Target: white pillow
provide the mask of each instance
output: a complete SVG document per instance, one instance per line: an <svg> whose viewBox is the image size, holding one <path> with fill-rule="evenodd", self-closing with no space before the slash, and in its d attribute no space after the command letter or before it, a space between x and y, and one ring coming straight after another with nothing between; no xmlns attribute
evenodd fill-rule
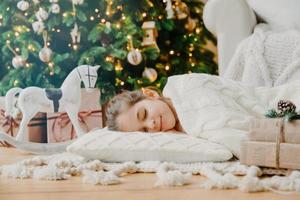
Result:
<svg viewBox="0 0 300 200"><path fill-rule="evenodd" d="M162 132L156 133L132 132L124 132L110 131L105 128L103 129L95 130L83 136L67 147L67 151L90 159L98 159L104 161L112 162L135 161L164 161L184 163L187 162L216 161L224 161L228 160L233 156L231 152L223 146L206 140L193 137L186 134L178 134Z"/></svg>

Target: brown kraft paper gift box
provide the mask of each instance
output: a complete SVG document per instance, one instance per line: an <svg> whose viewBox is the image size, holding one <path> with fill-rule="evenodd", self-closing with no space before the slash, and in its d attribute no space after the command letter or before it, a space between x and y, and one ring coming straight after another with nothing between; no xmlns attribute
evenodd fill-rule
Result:
<svg viewBox="0 0 300 200"><path fill-rule="evenodd" d="M46 125L46 114L44 113L38 113L29 123L26 131L29 135L28 136L28 140L32 142L37 142L41 143L46 142L46 134L47 130ZM19 130L19 125L21 121L22 117L22 113L15 119L10 118L12 117L5 117L5 97L0 97L0 131L4 132L10 135L11 136L16 137L17 134Z"/></svg>
<svg viewBox="0 0 300 200"><path fill-rule="evenodd" d="M241 164L251 165L255 165L268 167L281 168L296 169L300 169L300 144L280 143L277 151L276 146L277 144L274 142L268 142L246 141L241 141L241 151L240 160Z"/></svg>
<svg viewBox="0 0 300 200"><path fill-rule="evenodd" d="M276 136L280 134L281 130L283 134L282 142L285 143L289 143L300 144L300 120L293 120L288 122L284 122L282 118L278 119L279 118L275 119L255 119L251 121L250 126L250 130L249 137L251 141L261 141L272 142L276 142Z"/></svg>
<svg viewBox="0 0 300 200"><path fill-rule="evenodd" d="M98 89L92 92L88 92L87 93L85 89L81 89L81 103L80 110L78 114L78 119L80 123L81 128L86 132L88 132L94 129L103 127L102 122L102 113L101 106L99 101L100 97L100 90ZM66 112L62 113L47 113L47 135L48 143L62 142L76 138L76 133L74 128Z"/></svg>

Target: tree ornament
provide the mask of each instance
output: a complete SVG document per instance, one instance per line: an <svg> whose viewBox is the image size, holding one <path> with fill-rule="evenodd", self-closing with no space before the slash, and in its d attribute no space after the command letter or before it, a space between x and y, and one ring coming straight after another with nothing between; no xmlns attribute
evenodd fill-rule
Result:
<svg viewBox="0 0 300 200"><path fill-rule="evenodd" d="M80 43L81 33L79 31L77 23L75 23L74 26L74 28L72 29L70 34L72 39L72 43L74 44L78 44Z"/></svg>
<svg viewBox="0 0 300 200"><path fill-rule="evenodd" d="M142 74L143 77L146 78L151 82L153 82L157 79L158 75L156 70L152 68L148 68L146 67Z"/></svg>
<svg viewBox="0 0 300 200"><path fill-rule="evenodd" d="M12 59L12 64L14 68L24 67L26 63L26 60L21 57L23 56L17 55Z"/></svg>
<svg viewBox="0 0 300 200"><path fill-rule="evenodd" d="M196 28L196 24L197 24L195 19L193 19L190 17L189 16L186 25L185 23L185 28L190 32L191 32Z"/></svg>
<svg viewBox="0 0 300 200"><path fill-rule="evenodd" d="M50 3L58 3L58 0L49 0Z"/></svg>
<svg viewBox="0 0 300 200"><path fill-rule="evenodd" d="M48 47L47 46L47 33L45 30L43 33L44 47L40 50L39 55L40 60L44 62L46 62L46 63L51 61L52 53L53 53L51 49Z"/></svg>
<svg viewBox="0 0 300 200"><path fill-rule="evenodd" d="M37 22L33 22L32 25L34 32L38 33L39 34L43 32L45 28L44 23L41 21L35 21Z"/></svg>
<svg viewBox="0 0 300 200"><path fill-rule="evenodd" d="M60 12L60 8L59 4L53 3L51 6L51 12L55 14L59 14Z"/></svg>
<svg viewBox="0 0 300 200"><path fill-rule="evenodd" d="M189 14L189 9L187 5L185 5L187 4L181 1L182 0L177 0L175 4L175 8L176 14L178 19L185 19Z"/></svg>
<svg viewBox="0 0 300 200"><path fill-rule="evenodd" d="M35 14L36 18L40 21L44 21L47 20L49 15L48 12L46 12L43 8L39 8L39 11Z"/></svg>
<svg viewBox="0 0 300 200"><path fill-rule="evenodd" d="M133 65L137 65L141 63L142 61L142 56L140 52L136 49L131 49L127 56L127 58L128 62Z"/></svg>
<svg viewBox="0 0 300 200"><path fill-rule="evenodd" d="M277 105L277 109L279 112L278 114L281 116L286 114L287 113L294 113L296 111L296 107L294 103L288 100L280 100Z"/></svg>
<svg viewBox="0 0 300 200"><path fill-rule="evenodd" d="M112 39L110 35L105 33L102 33L101 36L100 41L102 46L105 47L109 45L112 41Z"/></svg>
<svg viewBox="0 0 300 200"><path fill-rule="evenodd" d="M127 59L129 63L133 65L137 65L141 63L142 61L142 56L139 50L135 49L133 45L132 36L128 36L127 39L128 37L128 45L129 53L127 55Z"/></svg>
<svg viewBox="0 0 300 200"><path fill-rule="evenodd" d="M166 13L167 11L167 19L173 19L174 17L174 11L172 7L172 0L167 0Z"/></svg>
<svg viewBox="0 0 300 200"><path fill-rule="evenodd" d="M52 55L52 50L49 48L45 46L46 47L43 47L39 53L39 56L40 60L47 63L48 62L50 62Z"/></svg>
<svg viewBox="0 0 300 200"><path fill-rule="evenodd" d="M142 45L145 46L152 46L158 49L159 52L159 50L158 46L156 42L156 38L158 35L158 34L157 30L155 26L155 22L153 21L147 21L143 23L142 28L144 32L144 35Z"/></svg>
<svg viewBox="0 0 300 200"><path fill-rule="evenodd" d="M25 11L28 10L29 6L29 3L26 1L22 0L17 3L17 8L21 10L21 11Z"/></svg>
<svg viewBox="0 0 300 200"><path fill-rule="evenodd" d="M75 5L82 5L84 1L85 0L72 0L72 3Z"/></svg>
<svg viewBox="0 0 300 200"><path fill-rule="evenodd" d="M11 47L9 43L6 43L6 45L11 52L15 55L13 59L12 60L12 64L14 68L17 68L25 66L26 62L26 58L25 60L22 56L18 55L16 51Z"/></svg>

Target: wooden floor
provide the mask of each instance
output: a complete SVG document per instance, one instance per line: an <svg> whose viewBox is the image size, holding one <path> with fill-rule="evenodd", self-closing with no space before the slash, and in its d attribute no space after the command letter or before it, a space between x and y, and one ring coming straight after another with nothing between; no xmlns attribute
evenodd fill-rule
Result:
<svg viewBox="0 0 300 200"><path fill-rule="evenodd" d="M80 177L74 177L70 180L58 181L40 181L28 179L24 180L6 179L0 177L0 200L36 200L34 199L43 200L78 200L102 200L106 199L113 200L115 199L120 200L159 200L157 199L175 200L179 199L186 200L200 199L207 200L215 200L226 199L230 200L255 199L275 200L279 199L290 200L300 200L300 195L281 195L268 192L250 194L241 192L237 190L210 190L200 189L199 184L206 178L199 176L193 176L193 184L184 187L154 188L154 184L156 180L155 174L134 174L124 177L124 182L118 185L106 186L82 184ZM14 149L0 147L0 165L5 164L13 163L23 158L33 156L29 154L18 152Z"/></svg>

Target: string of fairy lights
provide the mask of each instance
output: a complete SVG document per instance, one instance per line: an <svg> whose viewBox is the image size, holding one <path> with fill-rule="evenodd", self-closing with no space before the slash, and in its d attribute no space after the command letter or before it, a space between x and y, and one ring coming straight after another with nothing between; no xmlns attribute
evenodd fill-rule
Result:
<svg viewBox="0 0 300 200"><path fill-rule="evenodd" d="M193 36L196 34L201 34L202 29L195 20L190 17L187 5L180 0L162 0L166 5L167 18L188 18L185 28L191 33L183 35L184 39L193 38L194 42L197 42L198 38ZM20 55L20 47L13 47L11 40L20 37L21 34L30 32L32 30L24 25L18 25L13 28L14 33L13 36L9 34L7 36L6 44L9 50L13 53L14 57L12 61L14 67L17 68L21 66L26 67L31 67L33 64L29 62ZM74 26L71 30L71 41L68 45L72 50L77 51L80 47L80 28L79 28L76 20L77 12L76 6L80 6L82 1L84 0L72 0L72 12L68 11L61 13L62 17L67 18L70 14L74 19ZM96 21L103 25L103 24L107 27L111 27L112 25L109 19L115 12L124 10L124 5L118 5L115 10L112 8L113 4L113 0L107 0L106 11L104 15L100 13L100 9L95 8L94 11L88 18L91 22ZM49 69L49 74L50 76L54 75L54 71L55 63L51 61L52 52L50 48L51 44L51 34L44 29L42 33L44 41L44 49L46 52L45 60L40 59L48 65ZM112 56L106 56L105 61L113 64L116 73L120 73L124 68L120 59L115 58ZM194 58L193 52L195 51L195 47L193 43L190 43L187 50L190 64L192 68L197 65L197 61ZM141 12L141 19L155 21L164 19L165 15L161 14L157 16L151 16L146 12ZM132 42L133 36L128 35L128 44L126 48L129 53L133 50L137 50L136 54L143 52L140 48L134 48ZM123 24L127 17L125 13L122 13L119 21L113 23L117 29L121 29ZM170 49L167 55L161 55L161 57L177 56L181 56L181 53L176 51L175 49ZM32 44L28 44L27 48L30 53L35 53L39 51L41 57L41 50L37 49L37 47ZM168 61L164 65L158 64L158 68L162 68L166 71L170 70L172 66ZM125 84L124 80L116 78L116 85L123 85ZM58 33L62 31L60 28L53 27L50 31ZM29 17L29 12L27 9L22 11L24 17ZM3 26L3 16L0 12L0 26ZM155 71L148 71L150 74L149 79L151 79L151 75L155 75ZM152 2L149 0L147 2L150 7L154 6ZM200 13L201 9L195 8L195 13ZM57 0L52 0L51 3L56 4ZM166 45L170 45L170 41L166 41ZM138 84L142 84L141 80L137 80ZM7 7L6 11L10 11L10 7ZM7 66L8 69L11 69L11 66ZM153 78L149 81L155 81Z"/></svg>

